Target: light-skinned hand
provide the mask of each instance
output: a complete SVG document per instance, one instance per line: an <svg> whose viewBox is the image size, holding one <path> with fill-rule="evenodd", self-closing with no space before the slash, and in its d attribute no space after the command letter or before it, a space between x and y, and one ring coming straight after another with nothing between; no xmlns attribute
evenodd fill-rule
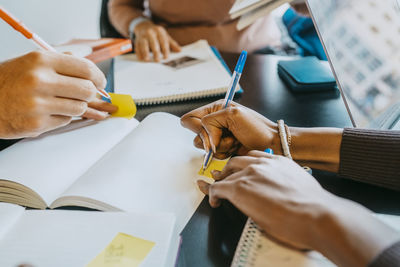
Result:
<svg viewBox="0 0 400 267"><path fill-rule="evenodd" d="M88 118L102 119L107 116L106 112L116 108L106 104L100 103L96 97L97 89L104 89L106 82L104 75L95 64L88 60L68 55L45 51L36 51L0 64L0 138L4 139L28 137L35 137L42 133L68 124L73 116L84 116Z"/></svg>
<svg viewBox="0 0 400 267"><path fill-rule="evenodd" d="M194 132L198 135L194 140L194 145L207 151L211 148L216 158L226 158L234 154L243 155L247 154L250 150L264 150L270 146L277 154L281 151L277 125L260 114L235 102L231 102L231 106L227 109L223 109L224 101L220 100L194 110L181 117L181 124Z"/></svg>
<svg viewBox="0 0 400 267"><path fill-rule="evenodd" d="M167 59L171 51L174 52L180 52L181 48L177 42L170 36L164 27L157 25L150 21L145 21L140 23L136 26L134 31L135 35L135 52L139 60L146 61L151 61L151 57L150 52L153 52L153 61L159 62L162 58Z"/></svg>

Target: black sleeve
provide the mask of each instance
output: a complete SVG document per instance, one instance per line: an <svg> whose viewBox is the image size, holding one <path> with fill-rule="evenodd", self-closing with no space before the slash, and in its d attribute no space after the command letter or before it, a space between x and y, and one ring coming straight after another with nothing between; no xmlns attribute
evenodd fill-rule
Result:
<svg viewBox="0 0 400 267"><path fill-rule="evenodd" d="M388 131L346 128L343 133L340 155L340 160L339 175L359 181L377 185L400 191L400 131Z"/></svg>
<svg viewBox="0 0 400 267"><path fill-rule="evenodd" d="M368 266L369 267L400 267L400 241L385 250L372 261Z"/></svg>

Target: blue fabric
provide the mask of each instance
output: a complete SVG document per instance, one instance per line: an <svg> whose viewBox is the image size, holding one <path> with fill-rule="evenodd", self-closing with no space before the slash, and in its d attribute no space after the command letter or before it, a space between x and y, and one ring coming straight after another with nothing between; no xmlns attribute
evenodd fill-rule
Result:
<svg viewBox="0 0 400 267"><path fill-rule="evenodd" d="M317 33L314 27L312 19L298 14L294 9L290 8L285 12L282 18L283 22L286 27L291 38L298 44L301 49L300 54L304 56L315 56L322 60L327 60L323 47L320 41Z"/></svg>

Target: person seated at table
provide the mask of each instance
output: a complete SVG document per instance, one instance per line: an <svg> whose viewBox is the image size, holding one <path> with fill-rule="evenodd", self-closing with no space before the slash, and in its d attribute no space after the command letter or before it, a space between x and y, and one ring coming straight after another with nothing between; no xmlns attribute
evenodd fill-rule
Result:
<svg viewBox="0 0 400 267"><path fill-rule="evenodd" d="M215 184L209 184L202 181L198 182L200 189L209 196L209 201L212 207L219 207L221 199L226 199L251 218L269 235L278 240L300 249L312 249L320 252L339 266L368 266L373 267L400 266L400 233L394 230L374 217L371 211L354 202L336 196L323 189L317 181L298 164L304 165L323 170L338 172L341 176L389 188L400 191L400 131L383 131L362 129L306 128L289 127L285 130L290 140L290 151L294 161L282 156L282 148L277 124L250 109L233 102L230 108L222 109L223 102L219 101L200 108L186 114L181 118L182 125L198 134L194 141L195 146L207 150L211 147L218 158L225 158L232 155L240 155L232 158L221 172L214 171ZM271 147L277 155L272 155L261 151Z"/></svg>
<svg viewBox="0 0 400 267"><path fill-rule="evenodd" d="M207 39L210 45L216 46L219 50L227 52L239 52L244 49L250 52L263 48L280 44L280 32L272 17L268 16L259 19L250 26L240 31L236 30L237 19L232 20L228 13L235 1L230 0L211 1L209 0L193 1L169 0L149 0L149 6L150 16L148 16L144 0L110 0L108 8L110 21L121 34L126 37L134 36L135 52L140 60L151 61L150 52L152 52L155 61L159 61L163 58L168 58L170 51L176 52L180 51L180 45L185 45L201 39Z"/></svg>
<svg viewBox="0 0 400 267"><path fill-rule="evenodd" d="M74 116L80 116L91 119L100 120L104 119L111 113L116 111L117 107L101 100L96 98L97 89L104 89L106 85L106 80L103 73L93 63L88 60L64 54L37 51L0 63L0 139L14 139L26 137L34 137L43 133L68 124Z"/></svg>

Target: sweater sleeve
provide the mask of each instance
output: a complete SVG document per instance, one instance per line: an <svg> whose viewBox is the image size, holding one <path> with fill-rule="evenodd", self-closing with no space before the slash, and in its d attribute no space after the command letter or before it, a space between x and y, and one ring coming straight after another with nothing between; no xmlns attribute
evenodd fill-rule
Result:
<svg viewBox="0 0 400 267"><path fill-rule="evenodd" d="M108 4L108 11L110 20L113 26L124 36L129 38L129 25L133 19L143 16L144 8L144 0L111 0Z"/></svg>
<svg viewBox="0 0 400 267"><path fill-rule="evenodd" d="M400 131L386 131L361 129L345 128L343 134L340 155L340 161L339 174L344 177L400 191Z"/></svg>
<svg viewBox="0 0 400 267"><path fill-rule="evenodd" d="M385 250L372 261L368 266L369 267L400 267L400 242L398 242L393 245L387 249Z"/></svg>

